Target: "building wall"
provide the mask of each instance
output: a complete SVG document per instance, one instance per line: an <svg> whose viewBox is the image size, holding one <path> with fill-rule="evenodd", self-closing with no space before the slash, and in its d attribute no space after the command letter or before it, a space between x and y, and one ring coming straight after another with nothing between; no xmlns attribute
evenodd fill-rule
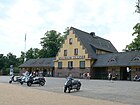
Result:
<svg viewBox="0 0 140 105"><path fill-rule="evenodd" d="M112 73L112 76L115 76L113 77L117 76L117 79L120 80L120 67L108 67L108 73Z"/></svg>
<svg viewBox="0 0 140 105"><path fill-rule="evenodd" d="M56 60L54 60L55 71L55 75L58 76L62 76L62 77L66 76L70 73L74 74L73 75L73 76L78 77L80 76L80 73L86 72L90 72L91 63L94 62L89 58L88 57L88 53L87 55L86 50L82 45L78 39L75 35L72 30L69 33L69 34L63 44L58 53L56 57ZM79 68L80 66L80 61L85 61L85 68L84 70ZM68 63L69 61L73 61L73 69L69 70L71 69L68 69ZM58 69L58 62L62 62L62 69ZM76 56L74 53L74 49L78 49L78 53ZM67 56L64 56L64 50L67 50ZM72 44L69 43L70 39L72 39Z"/></svg>
<svg viewBox="0 0 140 105"><path fill-rule="evenodd" d="M84 69L80 69L79 67L76 67L72 69L64 68L60 69L56 68L55 72L55 76L58 77L68 77L71 73L72 75L72 77L80 78L84 78L84 74L86 73L90 73L90 68L88 67Z"/></svg>
<svg viewBox="0 0 140 105"><path fill-rule="evenodd" d="M101 54L112 53L107 51L102 50L96 49L96 54Z"/></svg>
<svg viewBox="0 0 140 105"><path fill-rule="evenodd" d="M132 81L135 76L136 75L140 76L140 67L136 66L132 67L131 68L131 79Z"/></svg>

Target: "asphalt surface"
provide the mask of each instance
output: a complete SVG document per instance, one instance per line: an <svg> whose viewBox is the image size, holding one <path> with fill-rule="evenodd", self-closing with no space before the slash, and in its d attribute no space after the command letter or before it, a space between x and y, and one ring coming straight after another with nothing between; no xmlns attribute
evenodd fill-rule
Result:
<svg viewBox="0 0 140 105"><path fill-rule="evenodd" d="M107 100L115 102L118 102L126 104L136 105L140 105L140 82L128 81L117 81L99 80L92 80L80 79L80 80L82 84L81 90L77 92L78 91L73 91L70 93L65 93L67 94L75 96L79 96L84 97L95 99ZM34 89L38 89L53 92L59 93L63 93L63 87L66 80L65 78L45 77L47 82L46 82L45 86L32 85L31 88ZM8 82L10 78L9 76L0 76L0 82L3 83L8 83ZM20 86L22 86L27 87L26 83ZM13 84L17 85L21 85L18 83L13 83Z"/></svg>

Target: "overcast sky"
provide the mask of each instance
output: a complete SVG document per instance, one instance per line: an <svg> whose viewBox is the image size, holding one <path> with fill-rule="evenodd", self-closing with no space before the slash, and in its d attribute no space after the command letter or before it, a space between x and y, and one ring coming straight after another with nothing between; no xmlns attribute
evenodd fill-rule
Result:
<svg viewBox="0 0 140 105"><path fill-rule="evenodd" d="M140 21L138 14L135 13L136 0L0 0L0 54L6 55L10 52L20 57L22 51L24 51L25 43L24 44L25 37L25 33L27 33L26 42L26 51L32 48L37 48L41 49L40 40L44 35L47 30L55 30L61 33L63 33L66 27L70 27L72 26L81 30L88 32L95 32L97 36L107 39L111 41L118 51L122 51L127 44L131 43L134 38L132 36L133 30L133 26Z"/></svg>

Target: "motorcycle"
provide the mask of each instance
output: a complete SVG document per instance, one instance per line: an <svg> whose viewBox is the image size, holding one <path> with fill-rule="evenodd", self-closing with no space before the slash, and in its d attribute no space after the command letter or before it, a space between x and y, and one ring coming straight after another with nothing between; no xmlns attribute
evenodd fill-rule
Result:
<svg viewBox="0 0 140 105"><path fill-rule="evenodd" d="M76 89L78 91L79 91L81 87L81 83L80 80L75 80L72 78L67 78L67 82L66 80L64 87L64 92L66 92L68 88L68 93L72 92L71 91L71 90Z"/></svg>
<svg viewBox="0 0 140 105"><path fill-rule="evenodd" d="M39 86L44 86L46 81L44 77L34 77L33 76L29 77L29 80L27 82L27 86L31 86L33 84L39 84Z"/></svg>
<svg viewBox="0 0 140 105"><path fill-rule="evenodd" d="M140 76L135 75L135 78L134 76L133 81L140 81Z"/></svg>
<svg viewBox="0 0 140 105"><path fill-rule="evenodd" d="M29 75L26 75L22 77L20 82L21 86L23 83L27 83L28 79L29 81L30 76L31 75L27 76Z"/></svg>
<svg viewBox="0 0 140 105"><path fill-rule="evenodd" d="M22 77L16 77L15 79L15 75L12 75L9 81L10 85L12 82L20 82Z"/></svg>

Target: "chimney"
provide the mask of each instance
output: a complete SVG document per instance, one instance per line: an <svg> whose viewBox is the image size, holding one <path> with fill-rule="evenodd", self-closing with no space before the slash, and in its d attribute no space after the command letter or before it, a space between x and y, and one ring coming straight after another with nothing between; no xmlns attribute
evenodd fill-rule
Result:
<svg viewBox="0 0 140 105"><path fill-rule="evenodd" d="M95 37L95 32L91 32L90 35L94 37Z"/></svg>

